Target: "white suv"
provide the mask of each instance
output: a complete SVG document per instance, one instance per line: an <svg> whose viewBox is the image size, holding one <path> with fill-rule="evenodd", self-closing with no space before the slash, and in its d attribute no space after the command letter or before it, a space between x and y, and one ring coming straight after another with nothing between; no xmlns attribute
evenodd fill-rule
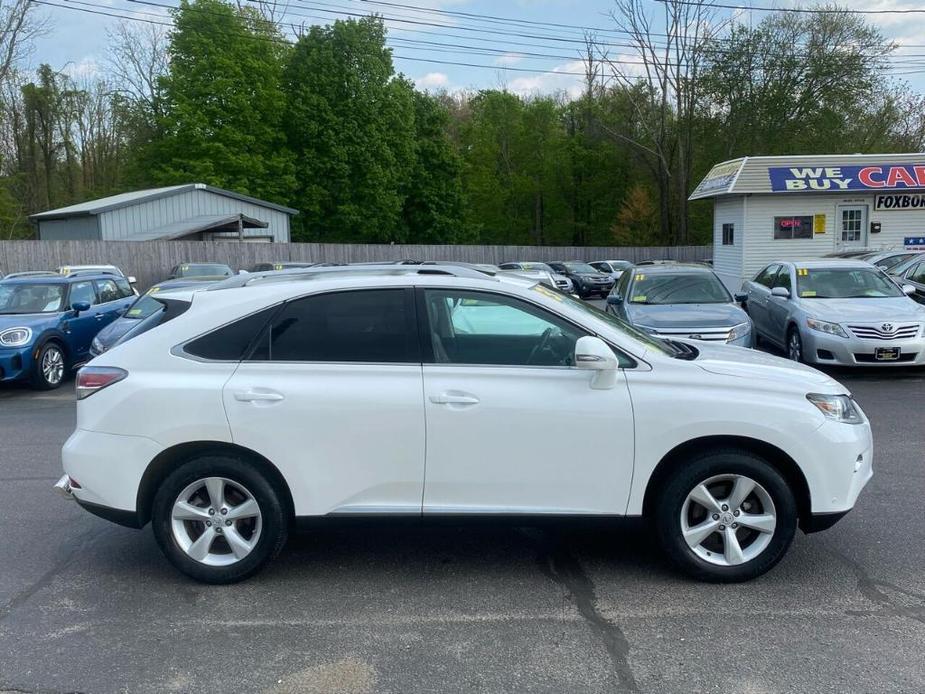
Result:
<svg viewBox="0 0 925 694"><path fill-rule="evenodd" d="M245 579L278 554L295 522L367 517L506 516L527 524L538 517L571 516L604 520L641 515L654 529L669 558L692 575L711 581L740 581L763 574L784 555L798 524L807 532L828 527L851 509L873 470L869 422L842 385L816 370L751 350L701 343L655 339L577 300L535 282L446 265L310 269L234 277L192 297L190 309L164 325L104 353L78 374L77 428L63 449L64 472L57 489L104 518L138 528L151 521L159 545L176 568L203 582L222 583Z"/></svg>

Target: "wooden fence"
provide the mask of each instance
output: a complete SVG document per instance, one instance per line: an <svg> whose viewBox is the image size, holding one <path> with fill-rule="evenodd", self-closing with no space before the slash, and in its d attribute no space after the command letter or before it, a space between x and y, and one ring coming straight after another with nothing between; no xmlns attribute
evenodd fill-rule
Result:
<svg viewBox="0 0 925 694"><path fill-rule="evenodd" d="M317 243L228 243L193 241L0 241L0 273L30 270L53 270L60 266L87 264L111 264L136 277L141 290L165 279L172 266L180 263L212 261L226 263L236 270L248 268L258 262L336 262L341 263L403 259L440 260L498 264L505 261L523 260L528 261L623 259L635 262L647 259L701 260L712 257L712 246L648 247L558 247L536 246L329 244Z"/></svg>

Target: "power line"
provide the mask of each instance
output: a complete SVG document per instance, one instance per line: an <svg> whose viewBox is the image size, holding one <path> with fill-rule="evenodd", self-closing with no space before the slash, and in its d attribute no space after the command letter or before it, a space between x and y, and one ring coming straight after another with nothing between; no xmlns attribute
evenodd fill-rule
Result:
<svg viewBox="0 0 925 694"><path fill-rule="evenodd" d="M799 13L836 14L887 15L920 14L925 14L925 8L896 9L892 10L868 10L841 8L814 8L774 7L747 5L740 5L709 3L700 2L696 0L656 0L656 2L665 3L670 2L674 4L700 6L723 9L767 12L774 13L778 12Z"/></svg>

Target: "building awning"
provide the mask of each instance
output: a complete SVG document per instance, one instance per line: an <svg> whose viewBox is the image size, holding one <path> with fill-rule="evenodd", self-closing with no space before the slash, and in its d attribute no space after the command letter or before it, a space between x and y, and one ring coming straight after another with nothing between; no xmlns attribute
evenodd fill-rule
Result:
<svg viewBox="0 0 925 694"><path fill-rule="evenodd" d="M242 229L262 229L268 227L268 223L242 214L224 215L201 215L132 235L129 239L133 241L168 240L178 239L198 233L237 233L239 229L239 221Z"/></svg>

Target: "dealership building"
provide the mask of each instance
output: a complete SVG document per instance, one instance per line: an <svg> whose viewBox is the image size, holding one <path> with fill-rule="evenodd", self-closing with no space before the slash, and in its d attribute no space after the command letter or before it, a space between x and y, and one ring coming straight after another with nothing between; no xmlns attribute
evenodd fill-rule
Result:
<svg viewBox="0 0 925 694"><path fill-rule="evenodd" d="M853 249L925 249L925 154L824 155L745 157L715 165L692 193L690 200L713 198L714 202L714 268L729 289L737 289L766 265L777 260L804 260Z"/></svg>

